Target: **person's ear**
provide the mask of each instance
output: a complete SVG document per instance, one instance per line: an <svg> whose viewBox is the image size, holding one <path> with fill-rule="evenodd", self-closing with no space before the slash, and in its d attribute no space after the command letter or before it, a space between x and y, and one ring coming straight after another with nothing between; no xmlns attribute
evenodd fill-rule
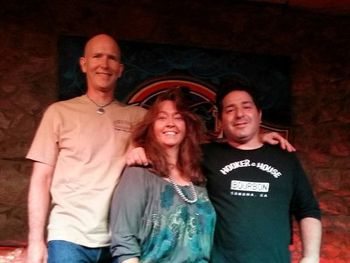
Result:
<svg viewBox="0 0 350 263"><path fill-rule="evenodd" d="M86 58L84 57L80 57L79 62L81 70L83 73L86 73L87 69L86 71Z"/></svg>
<svg viewBox="0 0 350 263"><path fill-rule="evenodd" d="M119 78L121 77L124 70L124 64L120 64L118 75L118 79Z"/></svg>
<svg viewBox="0 0 350 263"><path fill-rule="evenodd" d="M262 110L259 110L259 115L260 123L262 123Z"/></svg>

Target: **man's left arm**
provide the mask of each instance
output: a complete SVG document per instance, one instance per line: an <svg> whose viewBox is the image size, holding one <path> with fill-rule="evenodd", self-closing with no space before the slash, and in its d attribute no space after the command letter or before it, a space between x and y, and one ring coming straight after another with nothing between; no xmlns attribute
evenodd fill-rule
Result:
<svg viewBox="0 0 350 263"><path fill-rule="evenodd" d="M303 256L299 263L319 263L322 230L321 221L318 219L310 217L307 217L300 220L300 224L301 236L303 251Z"/></svg>

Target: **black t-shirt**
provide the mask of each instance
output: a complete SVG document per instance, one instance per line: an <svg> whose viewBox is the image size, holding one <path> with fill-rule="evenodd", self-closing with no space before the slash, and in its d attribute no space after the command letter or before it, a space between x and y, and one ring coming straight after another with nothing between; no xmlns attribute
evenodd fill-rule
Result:
<svg viewBox="0 0 350 263"><path fill-rule="evenodd" d="M284 151L275 146L266 145L254 150L239 150L225 143L212 143L203 145L204 158L203 163L203 171L208 180L207 187L209 196L215 208L217 215L212 262L216 263L235 262L249 263L266 262L270 263L277 262L290 262L290 254L288 248L291 238L291 214L299 220L305 217L320 218L320 211L307 178L295 154Z"/></svg>

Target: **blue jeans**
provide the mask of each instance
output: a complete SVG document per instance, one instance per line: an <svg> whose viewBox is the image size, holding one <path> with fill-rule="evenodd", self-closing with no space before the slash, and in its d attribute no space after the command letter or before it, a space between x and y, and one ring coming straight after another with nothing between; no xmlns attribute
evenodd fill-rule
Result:
<svg viewBox="0 0 350 263"><path fill-rule="evenodd" d="M93 248L86 247L71 242L60 240L53 240L48 242L48 263L107 263L111 262L111 257L109 247Z"/></svg>

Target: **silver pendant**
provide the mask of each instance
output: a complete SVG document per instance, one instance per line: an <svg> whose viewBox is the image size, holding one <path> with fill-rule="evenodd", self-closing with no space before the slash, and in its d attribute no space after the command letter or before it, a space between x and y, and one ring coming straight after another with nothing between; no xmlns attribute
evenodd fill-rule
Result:
<svg viewBox="0 0 350 263"><path fill-rule="evenodd" d="M102 108L98 108L96 112L99 114L101 114L101 115L105 113L105 110Z"/></svg>

